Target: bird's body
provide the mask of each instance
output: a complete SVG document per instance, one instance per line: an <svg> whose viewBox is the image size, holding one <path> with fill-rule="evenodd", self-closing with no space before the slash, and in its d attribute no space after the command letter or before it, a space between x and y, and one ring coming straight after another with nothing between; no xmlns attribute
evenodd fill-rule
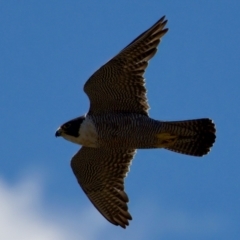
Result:
<svg viewBox="0 0 240 240"><path fill-rule="evenodd" d="M110 114L83 116L70 121L71 122L78 121L82 123L76 126L77 135L75 136L63 132L61 135L68 140L77 144L88 147L97 148L116 148L116 147L125 149L132 148L138 149L157 148L164 148L183 153L196 156L201 156L207 153L208 147L215 135L214 134L215 130L211 120L207 119L200 119L184 121L166 122L155 120L145 115L130 113L108 113ZM185 145L185 146L190 145L187 153L182 149L174 149L174 143ZM197 139L198 145L192 145ZM190 147L194 147L191 151Z"/></svg>
<svg viewBox="0 0 240 240"><path fill-rule="evenodd" d="M153 148L157 147L157 134L161 132L162 124L159 122L152 119L147 116L139 114L129 113L122 113L117 114L107 114L98 121L98 117L92 117L96 127L98 134L98 147L105 147L116 148L117 145L120 148Z"/></svg>
<svg viewBox="0 0 240 240"><path fill-rule="evenodd" d="M157 134L161 132L162 125L160 121L156 121L144 115L131 113L125 114L126 113L113 114L105 114L102 116L87 116L81 125L80 129L79 134L75 139L75 143L80 144L87 147L92 147L99 148L101 147L116 148L117 145L120 148L153 148L157 147Z"/></svg>
<svg viewBox="0 0 240 240"><path fill-rule="evenodd" d="M71 166L76 177L79 183L91 201L104 217L113 224L122 226L124 228L129 224L128 221L132 219L127 207L128 197L124 190L124 178L129 170L129 166L135 154L137 149L164 148L173 151L194 156L201 156L207 154L215 141L215 127L212 121L207 118L182 121L172 121L166 122L153 119L149 117L148 112L149 106L147 101L145 83L143 75L150 59L155 55L161 37L166 33L168 29L163 29L167 22L163 17L150 28L133 41L116 56L94 73L85 84L84 89L90 100L90 108L87 114L69 121L62 125L56 132L56 136L61 136L70 141L79 144L83 146L72 159Z"/></svg>

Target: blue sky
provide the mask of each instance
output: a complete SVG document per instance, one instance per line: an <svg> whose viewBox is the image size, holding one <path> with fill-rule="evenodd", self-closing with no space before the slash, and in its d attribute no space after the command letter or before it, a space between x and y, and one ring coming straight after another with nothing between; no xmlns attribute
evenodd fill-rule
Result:
<svg viewBox="0 0 240 240"><path fill-rule="evenodd" d="M181 240L240 239L240 210L239 206L240 194L239 128L240 50L240 19L239 15L240 1L211 1L166 1L150 0L130 1L90 1L15 1L0 1L0 117L1 128L0 195L0 239L27 239L51 240L82 239L86 240L105 239L148 239ZM157 55L152 59L145 75L147 84L149 102L151 107L150 116L162 120L178 120L208 117L213 119L217 127L217 140L210 154L202 158L189 157L164 150L139 150L124 184L130 199L129 207L133 218L128 228L124 230L107 222L92 205L79 187L70 168L70 159L79 147L66 141L54 137L55 129L65 121L88 112L89 102L82 88L90 75L163 15L169 20L168 24L169 30L160 45Z"/></svg>

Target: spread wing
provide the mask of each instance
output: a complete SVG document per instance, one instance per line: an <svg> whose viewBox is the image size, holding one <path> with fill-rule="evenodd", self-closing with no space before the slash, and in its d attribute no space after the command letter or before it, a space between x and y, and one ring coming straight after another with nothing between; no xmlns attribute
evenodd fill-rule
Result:
<svg viewBox="0 0 240 240"><path fill-rule="evenodd" d="M124 190L124 179L128 172L131 161L135 155L136 149L114 149L94 148L82 147L72 159L71 164L72 169L79 183L83 190L94 205L105 218L114 225L119 225L124 228L130 223L128 221L132 219L132 218L128 210L127 202L129 201L128 197Z"/></svg>
<svg viewBox="0 0 240 240"><path fill-rule="evenodd" d="M167 22L163 17L150 28L139 36L126 47L116 56L109 61L93 74L85 84L84 89L90 100L90 105L89 114L97 114L113 112L123 112L127 113L131 112L138 113L145 115L148 115L149 106L147 101L145 83L143 75L150 59L154 56L157 51L157 47L160 42L161 37L169 30L164 28Z"/></svg>

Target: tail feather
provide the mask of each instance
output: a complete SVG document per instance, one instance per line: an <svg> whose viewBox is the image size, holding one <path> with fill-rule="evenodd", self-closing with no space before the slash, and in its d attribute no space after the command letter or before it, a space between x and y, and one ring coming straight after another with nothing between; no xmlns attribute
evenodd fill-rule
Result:
<svg viewBox="0 0 240 240"><path fill-rule="evenodd" d="M208 153L213 145L215 141L216 135L215 136L216 131L215 126L212 120L204 118L206 119L199 119L183 121L165 122L163 124L164 132L168 132L176 136L176 141L174 141L172 145L166 147L166 149L176 152L189 155L198 156L202 156Z"/></svg>

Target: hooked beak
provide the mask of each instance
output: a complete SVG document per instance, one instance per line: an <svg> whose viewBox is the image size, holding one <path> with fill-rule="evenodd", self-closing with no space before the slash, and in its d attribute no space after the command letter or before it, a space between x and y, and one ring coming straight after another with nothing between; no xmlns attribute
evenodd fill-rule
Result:
<svg viewBox="0 0 240 240"><path fill-rule="evenodd" d="M61 136L62 132L62 129L60 128L58 128L55 134L55 137L57 137Z"/></svg>

